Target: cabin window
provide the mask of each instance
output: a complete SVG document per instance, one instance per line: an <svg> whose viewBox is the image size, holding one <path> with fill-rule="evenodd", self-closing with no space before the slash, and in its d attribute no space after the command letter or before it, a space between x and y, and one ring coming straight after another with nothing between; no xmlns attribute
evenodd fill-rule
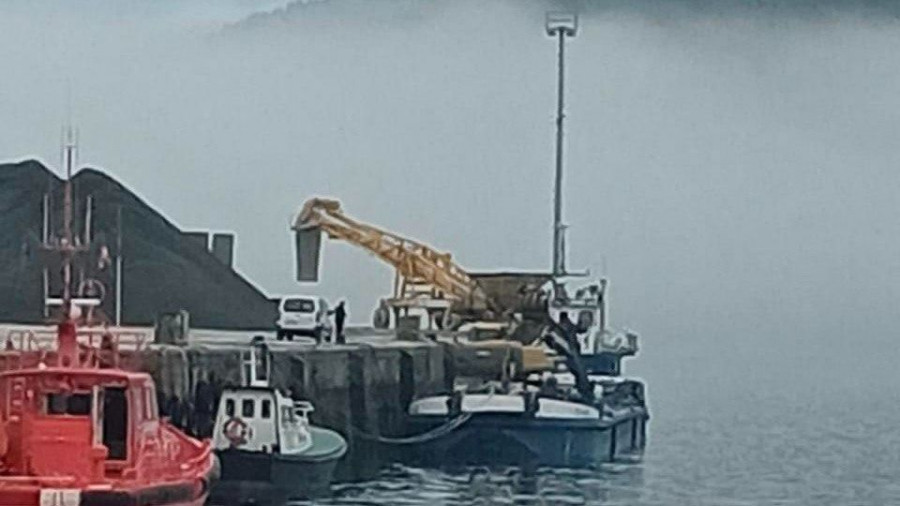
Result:
<svg viewBox="0 0 900 506"><path fill-rule="evenodd" d="M296 421L295 418L295 414L292 408L288 406L284 406L282 409L282 421L292 423Z"/></svg>
<svg viewBox="0 0 900 506"><path fill-rule="evenodd" d="M588 310L584 310L579 313L578 318L578 327L585 330L593 326L594 322L594 315L593 311Z"/></svg>
<svg viewBox="0 0 900 506"><path fill-rule="evenodd" d="M233 417L235 414L235 403L234 399L227 399L225 403L225 410L226 416Z"/></svg>
<svg viewBox="0 0 900 506"><path fill-rule="evenodd" d="M53 393L47 395L46 402L46 413L50 415L64 415L85 416L90 415L92 398L90 394L79 394Z"/></svg>
<svg viewBox="0 0 900 506"><path fill-rule="evenodd" d="M110 460L125 460L127 456L127 449L128 405L124 388L105 388L103 396L103 425L102 434L103 444L108 448Z"/></svg>
<svg viewBox="0 0 900 506"><path fill-rule="evenodd" d="M255 403L253 399L244 399L242 402L242 416L246 418L254 418L254 409Z"/></svg>
<svg viewBox="0 0 900 506"><path fill-rule="evenodd" d="M271 401L267 399L263 399L261 403L261 417L264 419L271 419Z"/></svg>

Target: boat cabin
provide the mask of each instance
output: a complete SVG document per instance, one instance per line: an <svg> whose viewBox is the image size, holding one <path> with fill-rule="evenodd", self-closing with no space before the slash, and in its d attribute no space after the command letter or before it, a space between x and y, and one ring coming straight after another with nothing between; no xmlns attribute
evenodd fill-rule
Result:
<svg viewBox="0 0 900 506"><path fill-rule="evenodd" d="M588 373L615 376L621 374L621 361L624 357L636 355L638 349L638 335L632 332L615 329L608 325L608 311L607 307L608 283L606 279L601 279L599 283L580 287L572 295L567 291L564 281L558 279L547 283L545 290L551 294L548 309L551 320L561 324L564 316L578 329L576 337L578 344L581 364Z"/></svg>
<svg viewBox="0 0 900 506"><path fill-rule="evenodd" d="M313 409L309 402L295 402L272 388L251 386L226 389L222 394L215 423L213 442L216 450L236 449L246 451L267 453L296 454L309 449L312 444L308 415Z"/></svg>
<svg viewBox="0 0 900 506"><path fill-rule="evenodd" d="M263 339L254 339L253 343L242 355L242 374L246 386L226 388L221 395L214 428L213 445L216 450L234 449L254 452L288 454L300 453L310 448L313 443L310 433L308 414L314 410L310 402L296 402L269 385L271 362L268 348Z"/></svg>
<svg viewBox="0 0 900 506"><path fill-rule="evenodd" d="M142 479L141 474L152 475L172 465L166 459L189 457L185 455L173 455L171 449L181 447L177 441L166 441L162 434L156 401L155 385L149 375L108 369L80 369L63 367L38 368L0 372L0 475L37 476L69 476L74 485L116 479Z"/></svg>

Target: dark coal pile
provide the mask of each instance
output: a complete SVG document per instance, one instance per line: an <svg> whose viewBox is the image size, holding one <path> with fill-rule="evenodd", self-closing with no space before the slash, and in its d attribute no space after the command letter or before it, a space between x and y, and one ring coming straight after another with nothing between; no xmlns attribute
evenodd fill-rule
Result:
<svg viewBox="0 0 900 506"><path fill-rule="evenodd" d="M72 226L75 234L84 238L86 198L92 196L91 251L84 254L76 269L76 279L83 277L99 280L104 287L103 312L110 317L115 314L115 274L111 265L101 265L101 247L105 246L114 258L120 243L123 262L122 287L122 322L128 325L152 325L161 314L183 310L190 312L191 326L206 328L262 329L273 326L277 307L258 289L167 220L125 187L101 172L90 168L80 170L73 178L75 212ZM63 182L39 162L31 160L20 163L0 165L0 321L30 323L45 322L43 307L43 268L48 268L52 296L61 292L61 270L58 261L43 252L41 246L44 194L51 194L50 233L62 236Z"/></svg>

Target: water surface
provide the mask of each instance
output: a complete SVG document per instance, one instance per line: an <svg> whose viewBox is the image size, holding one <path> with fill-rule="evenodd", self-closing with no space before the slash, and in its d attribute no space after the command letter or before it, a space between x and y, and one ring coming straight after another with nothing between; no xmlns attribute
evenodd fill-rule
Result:
<svg viewBox="0 0 900 506"><path fill-rule="evenodd" d="M370 482L336 485L334 498L315 504L348 505L620 505L775 506L798 505L900 505L900 397L891 381L898 352L892 345L867 349L857 345L808 347L787 355L775 345L746 348L727 342L691 346L675 342L660 342L656 348L645 347L646 356L634 360L628 366L647 380L651 413L649 442L644 462L634 465L604 465L596 470L541 469L530 473L517 469L419 469L397 465L386 468L379 479Z"/></svg>

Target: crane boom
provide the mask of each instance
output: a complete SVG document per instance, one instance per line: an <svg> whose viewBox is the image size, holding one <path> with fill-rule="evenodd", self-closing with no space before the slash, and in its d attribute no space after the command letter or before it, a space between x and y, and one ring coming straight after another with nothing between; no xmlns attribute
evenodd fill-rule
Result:
<svg viewBox="0 0 900 506"><path fill-rule="evenodd" d="M428 298L458 303L470 308L485 309L492 307L491 302L475 280L461 267L453 261L450 253L438 251L428 245L353 219L344 213L338 200L324 198L312 198L303 205L292 226L292 230L299 231L319 229L325 232L330 239L344 241L366 250L394 268L396 272L393 301L399 305L415 299Z"/></svg>

